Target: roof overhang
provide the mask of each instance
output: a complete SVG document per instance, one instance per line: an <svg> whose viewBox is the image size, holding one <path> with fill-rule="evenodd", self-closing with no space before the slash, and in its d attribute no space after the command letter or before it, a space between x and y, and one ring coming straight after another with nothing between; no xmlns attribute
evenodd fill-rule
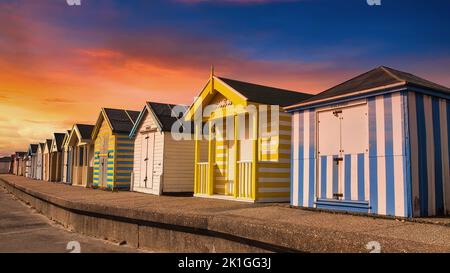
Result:
<svg viewBox="0 0 450 273"><path fill-rule="evenodd" d="M29 144L28 153L29 156L35 155L36 153L33 153L32 149L32 145L37 145L35 144ZM35 151L37 152L37 150Z"/></svg>
<svg viewBox="0 0 450 273"><path fill-rule="evenodd" d="M103 121L104 120L106 120L108 124L109 128L110 126L111 131L113 131L113 128L105 112L105 110L106 109L102 108L96 123L93 130L92 135L92 140L94 140L97 136Z"/></svg>
<svg viewBox="0 0 450 273"><path fill-rule="evenodd" d="M406 89L406 82L403 82L394 84L382 86L375 88L368 89L357 91L347 94L317 100L309 101L304 102L283 108L288 112L292 112L312 108L319 106L324 106L326 105L353 99L364 97L382 92L392 92L401 91Z"/></svg>
<svg viewBox="0 0 450 273"><path fill-rule="evenodd" d="M90 144L92 143L92 139L83 139L81 135L81 132L79 131L78 124L75 124L72 129L70 134L64 146L65 149L72 146L78 146ZM75 145L71 145L71 144L76 137L76 143Z"/></svg>
<svg viewBox="0 0 450 273"><path fill-rule="evenodd" d="M62 147L65 147L66 143L67 142L71 132L71 130L69 131L70 130L66 131L62 144Z"/></svg>
<svg viewBox="0 0 450 273"><path fill-rule="evenodd" d="M359 91L354 92L340 96L336 96L320 100L316 100L307 102L300 103L295 105L289 106L285 108L287 112L292 112L304 110L312 108L319 106L325 106L338 103L345 102L350 100L359 99L371 96L389 93L404 91L410 91L420 93L427 95L434 96L446 99L450 99L450 94L444 92L440 90L436 90L419 86L405 81L399 83L377 87L378 88L367 89Z"/></svg>
<svg viewBox="0 0 450 273"><path fill-rule="evenodd" d="M55 137L52 139L50 152L59 152L58 149L56 141L56 137Z"/></svg>
<svg viewBox="0 0 450 273"><path fill-rule="evenodd" d="M154 119L156 126L157 124L158 131L162 132L163 130L163 128L161 122L158 118L154 111L149 102L146 102L146 103L143 109L140 113L131 131L130 132L129 137L132 138L135 136L136 131L139 127L141 123L144 118L146 113L150 113L152 115L153 121Z"/></svg>
<svg viewBox="0 0 450 273"><path fill-rule="evenodd" d="M249 100L236 90L224 82L218 77L212 76L207 83L200 93L196 98L193 104L189 107L187 112L185 116L185 120L189 121L194 119L195 114L200 107L209 103L214 96L219 93L231 101L234 105L238 105L247 106Z"/></svg>
<svg viewBox="0 0 450 273"><path fill-rule="evenodd" d="M45 149L45 144L43 143L39 143L38 146L37 150L37 154L43 154ZM41 147L43 146L44 148Z"/></svg>

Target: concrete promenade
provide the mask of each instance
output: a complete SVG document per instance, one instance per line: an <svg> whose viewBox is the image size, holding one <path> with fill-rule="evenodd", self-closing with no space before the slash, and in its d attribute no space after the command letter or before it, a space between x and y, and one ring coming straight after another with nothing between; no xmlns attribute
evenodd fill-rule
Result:
<svg viewBox="0 0 450 273"><path fill-rule="evenodd" d="M50 221L44 216L37 213L16 199L3 188L0 188L0 253L71 253L74 251L81 253L111 253L134 252L140 252L137 249L125 246L120 246L116 244L71 232L66 230Z"/></svg>
<svg viewBox="0 0 450 273"><path fill-rule="evenodd" d="M251 204L228 201L187 197L155 196L130 192L112 192L74 187L66 185L33 180L9 175L0 175L0 185L20 199L28 203L38 211L49 218L79 233L116 242L125 242L130 246L159 251L176 252L251 252L268 251L285 252L289 251L310 252L368 252L367 243L374 241L379 243L382 252L450 252L450 219L426 219L415 222L322 212L290 208L288 204ZM435 221L441 224L426 223Z"/></svg>

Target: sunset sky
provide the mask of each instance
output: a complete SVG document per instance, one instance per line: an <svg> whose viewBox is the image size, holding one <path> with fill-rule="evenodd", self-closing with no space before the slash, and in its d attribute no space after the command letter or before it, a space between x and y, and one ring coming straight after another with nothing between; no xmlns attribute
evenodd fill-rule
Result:
<svg viewBox="0 0 450 273"><path fill-rule="evenodd" d="M190 104L208 79L210 66L214 63L217 74L232 78L311 93L316 93L377 66L384 65L413 73L450 87L450 0L413 1L409 0L382 0L382 6L368 6L365 0L133 0L82 0L81 7L68 6L65 0L0 0L0 156L27 149L29 143L42 142L54 132L66 131L75 123L94 123L102 106L140 110L146 100Z"/></svg>

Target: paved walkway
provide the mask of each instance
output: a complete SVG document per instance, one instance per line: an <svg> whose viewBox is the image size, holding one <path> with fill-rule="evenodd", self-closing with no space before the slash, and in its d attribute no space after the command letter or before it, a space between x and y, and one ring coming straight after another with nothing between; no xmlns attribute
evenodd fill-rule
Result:
<svg viewBox="0 0 450 273"><path fill-rule="evenodd" d="M120 246L104 241L69 232L51 222L45 217L36 213L30 208L15 198L4 189L0 187L0 253L68 253L74 251L73 247L80 247L78 250L84 253L94 253L135 252L139 250L123 246ZM76 242L71 246L67 249L69 242Z"/></svg>
<svg viewBox="0 0 450 273"><path fill-rule="evenodd" d="M83 209L150 221L194 227L233 235L248 239L255 240L301 251L312 252L368 252L367 243L374 241L379 243L383 252L450 252L450 227L444 225L403 221L296 209L290 208L288 204L251 204L220 200L186 197L158 196L129 192L114 193L98 190L87 189L52 183L31 180L21 177L0 174L0 178L50 200L79 209ZM437 219L442 222L447 223L449 219Z"/></svg>

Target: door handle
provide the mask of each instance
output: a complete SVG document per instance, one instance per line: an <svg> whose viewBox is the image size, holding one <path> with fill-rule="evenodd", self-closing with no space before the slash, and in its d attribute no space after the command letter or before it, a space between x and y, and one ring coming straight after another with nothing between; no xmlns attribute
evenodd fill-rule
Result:
<svg viewBox="0 0 450 273"><path fill-rule="evenodd" d="M342 198L343 198L343 194L341 193L334 193L333 195L334 199L339 200Z"/></svg>
<svg viewBox="0 0 450 273"><path fill-rule="evenodd" d="M343 161L343 157L336 157L338 158L333 158L333 161L336 162L337 165L340 161Z"/></svg>

